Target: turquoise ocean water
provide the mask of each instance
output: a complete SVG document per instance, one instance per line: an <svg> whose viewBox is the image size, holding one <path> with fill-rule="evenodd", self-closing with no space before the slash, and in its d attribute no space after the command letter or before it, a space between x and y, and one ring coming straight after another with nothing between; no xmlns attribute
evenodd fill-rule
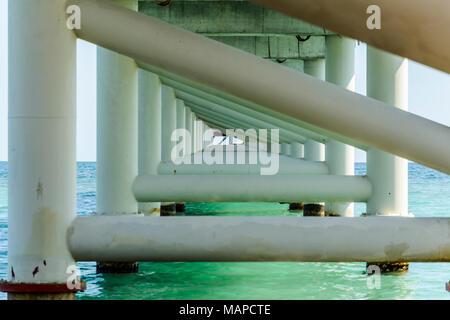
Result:
<svg viewBox="0 0 450 320"><path fill-rule="evenodd" d="M411 263L409 272L398 274L381 275L381 289L369 289L365 273L365 263L165 263L140 263L140 273L127 275L104 275L95 273L95 263L78 263L84 279L87 283L87 290L77 295L78 299L450 299L450 292L445 291L445 283L450 280L450 263ZM409 211L418 217L450 217L450 176L438 172L410 162L409 167ZM256 203L252 204L238 203L225 204L221 203L188 203L185 215L223 215L278 216L301 215L301 212L288 212L288 206L276 203ZM88 215L95 210L96 204L95 181L95 163L78 163L77 173L78 177L77 209L78 215ZM7 182L8 164L0 161L0 278L5 279L7 275ZM356 204L354 214L358 216L365 211L365 204ZM356 174L365 174L365 163L358 163L356 167ZM5 299L6 295L0 292L0 299Z"/></svg>

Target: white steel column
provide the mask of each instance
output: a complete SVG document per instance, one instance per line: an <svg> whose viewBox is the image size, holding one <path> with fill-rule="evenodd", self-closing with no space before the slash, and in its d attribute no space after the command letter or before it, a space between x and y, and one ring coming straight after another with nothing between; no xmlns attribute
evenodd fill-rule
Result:
<svg viewBox="0 0 450 320"><path fill-rule="evenodd" d="M161 160L166 163L171 161L171 152L176 143L171 141L171 134L175 131L177 123L176 110L176 99L174 91L171 87L164 86L163 84L162 89L162 123ZM176 207L174 202L162 202L160 212L161 216L174 215L176 211Z"/></svg>
<svg viewBox="0 0 450 320"><path fill-rule="evenodd" d="M185 127L188 132L189 132L190 136L190 141L188 141L186 142L191 144L190 150L192 151L190 152L192 155L193 151L192 139L193 131L193 119L192 121L193 114L190 107L185 107Z"/></svg>
<svg viewBox="0 0 450 320"><path fill-rule="evenodd" d="M97 180L97 214L132 214L137 213L137 204L130 187L138 172L138 69L134 60L98 46L97 55ZM133 10L137 10L137 0L115 0L115 2Z"/></svg>
<svg viewBox="0 0 450 320"><path fill-rule="evenodd" d="M325 144L309 139L304 143L304 156L305 160L314 161L325 161ZM304 66L304 73L305 73L323 81L325 80L325 59L321 58L318 59L305 61ZM318 203L308 203L303 206L303 216L324 216L324 202Z"/></svg>
<svg viewBox="0 0 450 320"><path fill-rule="evenodd" d="M172 149L176 143L171 141L171 134L175 131L177 123L176 112L176 100L174 92L172 88L163 85L162 88L162 140L161 144L162 148L161 150L162 162L169 162L171 159L171 155Z"/></svg>
<svg viewBox="0 0 450 320"><path fill-rule="evenodd" d="M131 189L132 182L138 174L138 69L135 60L99 46L97 50L97 161L96 165L97 171L97 215L127 215L138 214L138 206ZM98 261L97 266L97 273L113 273L138 272L138 263L123 264L111 261ZM114 2L131 10L138 11L138 0L113 0Z"/></svg>
<svg viewBox="0 0 450 320"><path fill-rule="evenodd" d="M326 81L330 82L354 92L355 89L354 52L355 48L355 41L351 39L342 37L338 35L326 36ZM354 175L354 147L330 139L326 144L326 160L331 174L342 175ZM326 203L325 211L343 216L350 217L354 215L354 203L335 203ZM333 121L332 116L329 121Z"/></svg>
<svg viewBox="0 0 450 320"><path fill-rule="evenodd" d="M195 152L201 152L203 147L203 121L199 119L196 116L195 127Z"/></svg>
<svg viewBox="0 0 450 320"><path fill-rule="evenodd" d="M313 140L308 139L305 143L304 146L304 158L305 160L314 161L325 161L325 145L321 143L319 143Z"/></svg>
<svg viewBox="0 0 450 320"><path fill-rule="evenodd" d="M325 161L325 145L310 139L305 142L304 149L304 154L305 160L316 161ZM325 80L325 59L319 58L321 59L309 60L304 61L304 73L305 73L323 81Z"/></svg>
<svg viewBox="0 0 450 320"><path fill-rule="evenodd" d="M298 142L292 142L291 145L291 157L299 159L304 158L304 145Z"/></svg>
<svg viewBox="0 0 450 320"><path fill-rule="evenodd" d="M9 202L8 223L8 282L0 283L0 290L8 292L9 299L74 299L73 291L67 288L66 284L68 277L67 270L71 265L76 271L76 266L66 244L66 232L71 222L76 216L76 36L66 28L65 2L57 0L28 1L15 0L9 2L9 122L9 168L8 191ZM44 294L46 288L56 290L54 294ZM27 294L22 293L27 286Z"/></svg>
<svg viewBox="0 0 450 320"><path fill-rule="evenodd" d="M367 213L370 215L399 215L404 216L408 214L408 165L407 160L391 154L375 149L369 149L367 152L367 171L369 178L373 184L374 189L374 193L367 204ZM367 49L367 95L376 99L380 100L403 110L408 110L408 60L379 50L368 46Z"/></svg>
<svg viewBox="0 0 450 320"><path fill-rule="evenodd" d="M186 108L183 100L177 99L176 102L176 129L186 129ZM177 202L176 205L176 212L185 212L185 203L183 202ZM183 152L186 152L187 149L186 140L189 136L183 135L183 142L184 146L183 148ZM187 154L183 156L190 156L190 154Z"/></svg>
<svg viewBox="0 0 450 320"><path fill-rule="evenodd" d="M289 156L291 151L291 147L289 143L282 142L280 148L281 146L280 151L281 151L280 153L286 156Z"/></svg>
<svg viewBox="0 0 450 320"><path fill-rule="evenodd" d="M139 154L138 169L139 175L153 174L157 174L157 168L161 160L161 83L159 77L140 68L139 73L139 118L138 122L139 126ZM139 211L147 215L158 213L160 208L160 203L143 203L138 203Z"/></svg>

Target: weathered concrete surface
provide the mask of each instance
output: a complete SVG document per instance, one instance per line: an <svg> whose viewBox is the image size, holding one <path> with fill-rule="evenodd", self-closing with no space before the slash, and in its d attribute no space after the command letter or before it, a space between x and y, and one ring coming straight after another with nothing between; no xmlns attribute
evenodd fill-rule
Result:
<svg viewBox="0 0 450 320"><path fill-rule="evenodd" d="M249 2L243 1L172 1L170 5L166 6L160 6L152 1L139 1L139 11L143 13L196 33L201 33L207 35L240 35L244 34L251 35L323 35L332 33L320 27L314 26L299 20L291 18L272 10L264 8Z"/></svg>
<svg viewBox="0 0 450 320"><path fill-rule="evenodd" d="M293 35L283 36L243 36L215 36L209 37L215 40L253 54L266 59L271 59L275 60L280 59L299 59L306 60L326 57L325 56L325 36L313 36L304 41L299 41L297 37ZM297 66L294 68L302 71L304 71Z"/></svg>

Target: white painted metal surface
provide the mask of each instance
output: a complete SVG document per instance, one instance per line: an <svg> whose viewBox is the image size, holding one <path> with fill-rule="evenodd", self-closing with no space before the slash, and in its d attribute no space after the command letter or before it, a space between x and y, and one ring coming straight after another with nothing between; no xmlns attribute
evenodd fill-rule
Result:
<svg viewBox="0 0 450 320"><path fill-rule="evenodd" d="M304 158L304 145L298 142L291 142L291 155L293 158L300 159Z"/></svg>
<svg viewBox="0 0 450 320"><path fill-rule="evenodd" d="M373 195L367 204L367 213L371 215L408 215L408 162L403 158L374 149L367 150L367 171L369 179L373 182L374 187L374 191ZM408 61L405 59L368 46L367 51L367 95L390 104L400 109L408 110ZM422 134L419 130L414 136L418 136ZM436 145L439 145L438 141L435 141Z"/></svg>
<svg viewBox="0 0 450 320"><path fill-rule="evenodd" d="M250 0L259 4L316 25L367 43L375 47L391 52L400 56L406 57L450 73L450 42L442 39L450 39L450 22L448 16L450 9L450 2L443 0L424 1L420 0L340 0L338 6L335 1L325 0ZM380 29L370 29L367 25L368 18L376 12L372 10L367 13L368 9L373 5L377 5L379 10Z"/></svg>
<svg viewBox="0 0 450 320"><path fill-rule="evenodd" d="M379 101L365 97L257 57L236 49L138 13L117 6L105 0L72 0L69 2L79 4L83 13L82 18L83 28L74 31L80 38L127 55L134 58L170 71L244 99L255 102L314 125L361 142L366 145L407 158L443 172L450 173L450 148L442 148L436 141L450 141L450 128L407 112L397 109ZM411 128L422 134L413 136ZM329 121L329 114L333 113L333 121Z"/></svg>
<svg viewBox="0 0 450 320"><path fill-rule="evenodd" d="M75 264L66 244L66 230L76 215L76 37L66 27L65 2L52 0L40 1L10 1L8 14L9 20L9 87L8 196L8 281L15 283L66 283L68 275L66 271L68 267Z"/></svg>
<svg viewBox="0 0 450 320"><path fill-rule="evenodd" d="M371 185L367 178L359 176L304 175L217 175L213 176L199 175L164 175L160 176L141 176L137 177L133 186L133 191L137 200L144 202L162 201L189 202L295 202L346 201L365 202L371 195Z"/></svg>
<svg viewBox="0 0 450 320"><path fill-rule="evenodd" d="M175 142L171 141L171 137L176 128L177 123L176 112L176 98L173 89L169 87L162 85L162 132L161 139L162 137L161 146L161 161L166 162L171 161L171 154L172 150L175 145Z"/></svg>
<svg viewBox="0 0 450 320"><path fill-rule="evenodd" d="M325 161L325 144L309 139L305 143L305 159L312 161ZM304 68L304 73L305 73L323 81L325 80L325 59L317 59L305 61Z"/></svg>
<svg viewBox="0 0 450 320"><path fill-rule="evenodd" d="M191 141L190 139L191 147L191 155L193 152L193 121L192 116L193 116L191 108L187 107L185 107L185 126L186 130L190 133Z"/></svg>
<svg viewBox="0 0 450 320"><path fill-rule="evenodd" d="M326 36L326 58L325 77L326 81L330 82L351 91L355 91L355 61L354 57L355 51L355 41L338 35ZM354 175L354 171L355 151L353 147L331 139L326 142L326 161L329 167L330 174L341 175ZM339 203L326 203L325 210L345 216L354 216L354 203ZM330 121L333 121L333 117L330 117Z"/></svg>
<svg viewBox="0 0 450 320"><path fill-rule="evenodd" d="M97 214L132 214L138 211L137 204L130 190L131 185L138 172L138 69L135 60L98 46L97 53L97 159L96 163L97 171ZM116 3L120 5L123 10L137 11L137 0L117 0Z"/></svg>
<svg viewBox="0 0 450 320"><path fill-rule="evenodd" d="M160 79L156 75L140 69L138 81L139 85L139 117L138 121L139 129L138 171L139 175L152 174L157 174L157 167L161 160L161 84ZM138 203L138 207L139 211L145 214L151 214L161 207L158 201L157 203Z"/></svg>
<svg viewBox="0 0 450 320"><path fill-rule="evenodd" d="M107 261L293 261L318 262L337 262L348 261L375 262L380 261L393 262L397 261L450 262L450 218L363 217L358 218L312 217L150 217L143 219L132 217L76 217L68 231L68 243L75 260L82 261L100 260Z"/></svg>

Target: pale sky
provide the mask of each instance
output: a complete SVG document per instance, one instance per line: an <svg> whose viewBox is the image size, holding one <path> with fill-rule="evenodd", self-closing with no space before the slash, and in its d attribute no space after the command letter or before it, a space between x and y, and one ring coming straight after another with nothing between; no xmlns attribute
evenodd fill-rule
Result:
<svg viewBox="0 0 450 320"><path fill-rule="evenodd" d="M96 46L82 41L78 41L78 56L77 60L78 80L77 107L77 161L95 161L96 145ZM430 68L409 60L409 111L446 125L450 127L450 75ZM7 161L7 108L8 100L7 77L8 73L7 58L7 0L0 0L0 161ZM365 95L366 79L365 68L366 64L365 45L361 44L356 49L355 61L356 73L356 91ZM365 161L365 152L356 151L356 162ZM450 148L450 142L442 142L444 148Z"/></svg>

